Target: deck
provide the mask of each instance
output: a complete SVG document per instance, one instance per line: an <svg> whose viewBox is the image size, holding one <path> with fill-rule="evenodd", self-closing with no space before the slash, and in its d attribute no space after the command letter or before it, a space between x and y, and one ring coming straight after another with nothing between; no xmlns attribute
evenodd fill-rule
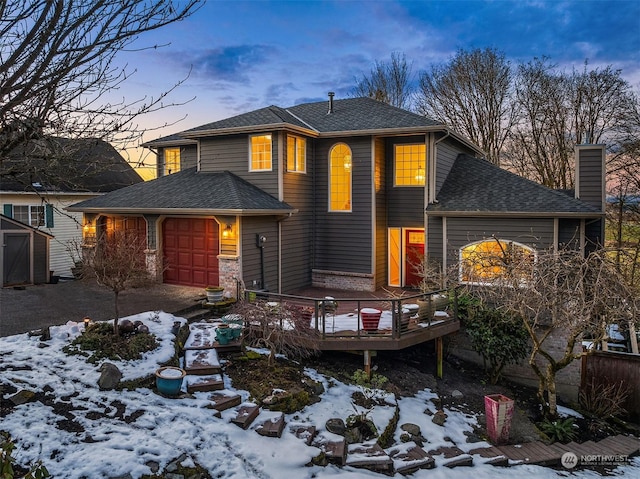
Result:
<svg viewBox="0 0 640 479"><path fill-rule="evenodd" d="M277 304L283 304L304 309L309 316L303 321L317 332L314 342L320 351L349 351L365 353L365 370L369 365L367 358L381 350L399 350L436 339L437 350L442 350L442 337L457 332L460 328L460 323L457 317L457 296L455 291L440 290L423 293L390 292L364 293L359 297L346 296L344 291L309 289L296 294L290 295L256 291L247 291L247 298ZM376 309L379 314L371 315Z"/></svg>

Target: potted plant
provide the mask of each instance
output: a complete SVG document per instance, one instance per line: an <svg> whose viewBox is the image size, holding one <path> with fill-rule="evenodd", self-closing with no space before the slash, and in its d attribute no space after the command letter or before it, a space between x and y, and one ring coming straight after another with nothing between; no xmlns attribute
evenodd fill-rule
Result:
<svg viewBox="0 0 640 479"><path fill-rule="evenodd" d="M156 379L156 386L159 392L168 396L174 396L179 393L182 385L183 379L186 375L186 371L180 368L171 366L167 366L157 369L155 373Z"/></svg>
<svg viewBox="0 0 640 479"><path fill-rule="evenodd" d="M224 288L220 286L206 286L205 290L207 297L207 303L216 303L222 301L223 299Z"/></svg>

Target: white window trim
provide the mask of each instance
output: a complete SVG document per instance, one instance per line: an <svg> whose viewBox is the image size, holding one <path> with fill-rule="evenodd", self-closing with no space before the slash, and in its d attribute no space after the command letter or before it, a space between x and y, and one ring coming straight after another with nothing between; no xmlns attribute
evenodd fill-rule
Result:
<svg viewBox="0 0 640 479"><path fill-rule="evenodd" d="M12 218L16 220L16 208L21 208L26 207L27 211L28 221L26 222L18 220L34 228L42 227L46 227L46 209L44 205L18 205L14 204L12 207ZM38 220L37 224L32 224L31 218L34 213L33 208L42 208L42 216L38 215Z"/></svg>
<svg viewBox="0 0 640 479"><path fill-rule="evenodd" d="M249 135L248 141L249 143L249 157L248 172L262 172L273 171L273 135L270 133L263 133L259 134L255 134ZM270 138L271 146L271 154L270 167L262 169L253 169L253 162L252 158L253 154L252 142L252 138L261 136L267 136Z"/></svg>

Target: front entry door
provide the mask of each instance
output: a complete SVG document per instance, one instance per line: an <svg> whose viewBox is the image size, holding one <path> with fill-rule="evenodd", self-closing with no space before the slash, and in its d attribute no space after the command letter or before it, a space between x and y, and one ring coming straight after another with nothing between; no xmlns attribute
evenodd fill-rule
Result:
<svg viewBox="0 0 640 479"><path fill-rule="evenodd" d="M418 287L422 279L419 273L422 269L421 266L424 259L424 250L425 234L423 229L405 229L405 278L404 285L411 287Z"/></svg>

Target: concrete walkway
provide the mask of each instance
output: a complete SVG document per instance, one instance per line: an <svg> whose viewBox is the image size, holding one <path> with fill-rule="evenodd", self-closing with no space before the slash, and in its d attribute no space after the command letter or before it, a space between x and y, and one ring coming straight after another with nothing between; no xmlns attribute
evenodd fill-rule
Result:
<svg viewBox="0 0 640 479"><path fill-rule="evenodd" d="M64 324L68 321L81 321L86 315L94 320L111 320L115 314L114 292L97 284L93 279L81 280L61 281L57 284L47 284L28 286L24 289L0 288L0 336L10 336L49 326ZM119 316L123 317L147 311L162 311L173 313L195 306L206 296L203 288L158 284L147 288L131 289L119 294Z"/></svg>

